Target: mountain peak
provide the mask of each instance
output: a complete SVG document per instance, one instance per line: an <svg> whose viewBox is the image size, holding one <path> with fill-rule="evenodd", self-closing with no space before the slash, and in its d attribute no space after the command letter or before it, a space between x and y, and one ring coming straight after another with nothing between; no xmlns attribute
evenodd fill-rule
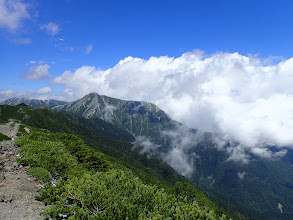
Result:
<svg viewBox="0 0 293 220"><path fill-rule="evenodd" d="M125 129L135 136L145 135L149 136L149 132L157 133L158 137L162 127L169 125L169 122L172 121L167 114L154 104L146 102L136 101L127 101L105 96L100 95L96 93L91 93L78 100L61 106L57 106L52 109L59 111L65 111L73 113L86 118L99 118L106 121L116 125ZM145 126L140 126L143 124Z"/></svg>
<svg viewBox="0 0 293 220"><path fill-rule="evenodd" d="M93 97L97 97L101 95L97 94L99 93L93 92L91 93L90 93L84 96L83 98Z"/></svg>

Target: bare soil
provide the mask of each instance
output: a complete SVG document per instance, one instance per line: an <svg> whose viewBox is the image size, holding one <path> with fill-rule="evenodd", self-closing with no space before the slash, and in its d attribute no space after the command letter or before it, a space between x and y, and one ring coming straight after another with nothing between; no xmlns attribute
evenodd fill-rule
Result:
<svg viewBox="0 0 293 220"><path fill-rule="evenodd" d="M16 159L18 155L18 147L14 145L14 142L17 138L17 133L20 125L14 122L10 122L5 125L0 125L0 132L7 136L11 137L13 139L9 141L4 141L0 142L0 220L4 220L8 219L15 220L26 220L45 219L39 214L47 208L43 203L35 200L35 197L41 189L42 187L41 183L35 178L27 174L29 168L20 166L17 164Z"/></svg>

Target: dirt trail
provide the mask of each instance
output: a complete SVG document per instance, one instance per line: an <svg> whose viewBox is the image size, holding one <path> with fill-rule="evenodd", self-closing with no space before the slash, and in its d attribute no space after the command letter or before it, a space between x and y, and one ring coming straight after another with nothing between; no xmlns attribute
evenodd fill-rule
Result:
<svg viewBox="0 0 293 220"><path fill-rule="evenodd" d="M17 138L17 133L19 128L19 124L12 122L5 125L0 125L0 132L7 136L11 137L13 139L9 141L4 141L0 142L0 220L4 220L8 219L15 220L23 220L45 219L39 214L45 209L45 205L40 202L35 200L35 196L39 194L38 193L42 186L40 184L35 178L28 175L27 172L28 168L22 167L17 164L16 160L18 153L18 147L14 146L14 142Z"/></svg>

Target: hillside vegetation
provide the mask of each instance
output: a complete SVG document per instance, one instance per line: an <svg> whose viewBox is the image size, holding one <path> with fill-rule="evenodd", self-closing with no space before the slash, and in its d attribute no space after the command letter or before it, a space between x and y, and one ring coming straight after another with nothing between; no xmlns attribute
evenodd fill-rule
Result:
<svg viewBox="0 0 293 220"><path fill-rule="evenodd" d="M148 151L165 160L179 173L186 176L200 188L205 190L214 201L217 200L219 204L227 209L231 208L244 214L253 219L292 219L293 211L293 188L291 183L293 182L293 170L292 161L293 150L289 148L285 149L287 153L286 157L273 156L269 159L260 156L251 152L245 152L246 157L249 158L249 163L243 163L237 159L233 160L233 155L231 149L237 149L238 143L226 140L216 134L206 132L194 129L190 129L180 123L173 120L162 110L153 104L139 101L128 101L100 95L95 93L91 93L78 100L59 106L54 107L53 110L70 112L91 120L102 119L106 121L110 120L113 124L120 128L130 132L136 137L143 136L154 144L154 146L146 145L143 151ZM281 148L267 146L269 150L276 153ZM283 206L281 210L277 207Z"/></svg>
<svg viewBox="0 0 293 220"><path fill-rule="evenodd" d="M156 217L153 219L187 219L191 218L210 219L225 219L224 211L218 208L216 204L210 201L203 193L184 178L179 175L168 165L162 161L150 155L144 155L132 150L132 145L123 141L123 136L115 139L104 136L94 130L68 118L64 115L45 109L30 108L25 106L0 106L1 111L0 122L4 123L12 118L21 121L33 131L29 134L24 133L24 126L21 127L22 136L17 143L21 148L21 158L18 162L31 167L30 173L43 181L47 183L39 198L52 206L43 214L58 219L60 214L73 218L98 218L113 219L113 214L116 219L132 219ZM110 126L110 136L116 133L115 128ZM98 150L107 154L98 153ZM236 213L231 214L242 217ZM57 185L51 184L52 180ZM97 193L102 196L97 198Z"/></svg>
<svg viewBox="0 0 293 220"><path fill-rule="evenodd" d="M16 144L22 147L20 151L21 157L18 162L24 165L28 165L33 169L39 168L37 173L33 174L37 177L47 177L42 180L47 183L38 198L50 206L43 214L52 218L57 218L65 217L71 219L95 219L99 218L106 219L227 219L224 215L219 217L211 210L206 207L202 206L195 200L191 201L186 197L166 192L153 185L146 185L132 172L128 169L116 164L112 164L105 158L103 154L96 152L85 145L82 140L73 135L63 134L53 134L35 131L19 138ZM48 177L57 181L55 186L50 183Z"/></svg>

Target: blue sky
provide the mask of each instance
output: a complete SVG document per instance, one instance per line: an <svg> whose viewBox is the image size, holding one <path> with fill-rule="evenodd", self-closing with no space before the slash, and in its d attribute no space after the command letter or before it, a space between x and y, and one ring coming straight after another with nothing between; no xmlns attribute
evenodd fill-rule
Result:
<svg viewBox="0 0 293 220"><path fill-rule="evenodd" d="M193 128L220 133L243 144L230 151L237 156L233 160L248 159L240 152L246 152L248 147L253 153L271 158L272 154L268 149L260 147L266 144L276 144L280 146L293 146L293 86L293 1L285 0L176 0L150 0L146 1L140 0L41 0L0 0L0 101L14 97L23 97L43 99L51 98L69 101L76 100L91 92L128 100L141 100L155 103L173 118Z"/></svg>
<svg viewBox="0 0 293 220"><path fill-rule="evenodd" d="M293 49L292 35L293 23L293 1L267 1L250 0L246 1L224 0L163 1L149 1L133 0L129 1L95 0L45 0L41 1L31 0L0 0L0 7L6 9L14 4L24 4L28 15L19 19L17 28L12 28L5 24L8 17L0 17L0 54L1 90L11 89L19 91L24 90L32 92L44 86L48 86L49 79L36 82L20 78L28 71L31 66L39 64L49 64L51 77L55 77L67 70L74 70L84 65L88 65L103 69L111 68L124 58L129 56L147 59L152 56L161 56L178 57L186 52L198 49L202 50L209 54L220 52L238 52L243 55L252 54L257 54L261 57L275 56L285 58L291 58ZM51 22L58 27L57 31L50 34L43 27ZM93 49L87 53L85 49L89 47ZM30 61L37 61L33 64L29 64Z"/></svg>

